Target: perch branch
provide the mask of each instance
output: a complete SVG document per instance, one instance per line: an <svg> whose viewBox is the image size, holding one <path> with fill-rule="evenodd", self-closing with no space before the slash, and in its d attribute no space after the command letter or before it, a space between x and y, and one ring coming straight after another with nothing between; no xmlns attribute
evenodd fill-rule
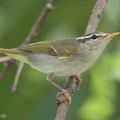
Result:
<svg viewBox="0 0 120 120"><path fill-rule="evenodd" d="M87 34L95 31L100 21L104 10L108 0L97 0L97 1L94 7L91 15L90 18L89 22L87 26L85 34ZM65 120L66 116L69 106L67 99L63 96L65 95L61 95L58 100L58 109L57 111L55 120ZM74 93L78 86L78 84L77 84L78 82L75 82L78 80L73 77L69 79L67 85L70 84L69 85L70 90L69 88L68 90L68 86L66 86L66 89L70 95L72 97ZM73 88L74 85L74 90ZM62 102L61 100L62 98Z"/></svg>
<svg viewBox="0 0 120 120"><path fill-rule="evenodd" d="M57 101L58 107L58 109L56 115L56 116L55 120L65 120L66 116L69 106L69 105L68 101L64 95L62 95L62 97L61 95ZM72 77L70 77L65 89L66 89L66 90L69 94L70 96L74 96L73 95L76 90L76 87L77 89L79 84L80 84L76 78Z"/></svg>
<svg viewBox="0 0 120 120"><path fill-rule="evenodd" d="M91 15L86 29L85 34L91 33L96 31L96 29L102 17L103 13L104 10L108 0L97 0L97 1L94 7Z"/></svg>

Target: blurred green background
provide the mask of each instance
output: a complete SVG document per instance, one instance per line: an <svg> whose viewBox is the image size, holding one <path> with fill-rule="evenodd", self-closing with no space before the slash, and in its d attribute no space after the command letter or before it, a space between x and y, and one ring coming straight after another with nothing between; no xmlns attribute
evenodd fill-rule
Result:
<svg viewBox="0 0 120 120"><path fill-rule="evenodd" d="M120 120L120 56L120 36L116 36L109 44L99 59L89 70L85 72L82 76L83 81L81 85L80 90L75 93L73 100L68 112L67 116L67 120ZM57 108L57 105L55 104L56 98L56 94L60 91L44 79L46 75L37 71L33 69L29 66L25 65L21 75L20 79L15 96L12 96L10 93L13 82L17 70L18 62L11 67L11 68L0 81L0 113L0 119L4 119L1 115L6 114L7 116L5 119L10 120L54 120ZM42 41L55 39L77 37L83 35L89 19L91 12L96 0L59 0L50 14L45 23L39 34L35 39L34 42L38 41ZM19 46L27 36L31 28L47 1L48 0L5 0L3 4L0 5L0 47L5 48L13 48ZM108 32L106 33L120 31L120 0L109 0L106 8L104 14L103 18L97 30L97 31ZM64 87L66 83L65 78L56 77L55 81ZM5 67L2 63L0 66L0 72ZM1 57L5 55L0 54Z"/></svg>

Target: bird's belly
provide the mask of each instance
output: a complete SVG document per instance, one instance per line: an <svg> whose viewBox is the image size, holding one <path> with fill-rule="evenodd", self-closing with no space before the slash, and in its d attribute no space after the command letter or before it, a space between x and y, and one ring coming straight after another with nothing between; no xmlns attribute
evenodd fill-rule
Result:
<svg viewBox="0 0 120 120"><path fill-rule="evenodd" d="M87 70L91 65L91 63L95 62L92 59L88 58L89 59L77 58L77 59L75 58L69 61L63 61L58 59L57 57L53 56L46 55L42 54L33 54L29 56L28 59L30 63L31 66L39 71L43 72L44 73L54 73L55 76L66 76L78 74L83 72Z"/></svg>

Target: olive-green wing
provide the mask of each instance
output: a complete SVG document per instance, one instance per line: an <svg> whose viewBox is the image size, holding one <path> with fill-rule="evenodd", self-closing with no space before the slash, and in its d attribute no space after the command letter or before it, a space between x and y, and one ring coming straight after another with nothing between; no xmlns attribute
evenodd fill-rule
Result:
<svg viewBox="0 0 120 120"><path fill-rule="evenodd" d="M33 52L38 53L49 54L53 56L56 56L56 54L51 47L52 46L48 43L50 42L39 42L30 44L27 45L22 48L21 49L25 51L31 52L35 53Z"/></svg>
<svg viewBox="0 0 120 120"><path fill-rule="evenodd" d="M27 45L22 48L21 49L25 51L38 53L42 53L44 54L58 57L58 59L62 59L66 60L70 58L71 58L77 54L77 50L74 45L69 42L70 41L64 40L66 41L60 40L54 40L56 41L52 41L46 42L48 41L43 42L39 42L30 44Z"/></svg>

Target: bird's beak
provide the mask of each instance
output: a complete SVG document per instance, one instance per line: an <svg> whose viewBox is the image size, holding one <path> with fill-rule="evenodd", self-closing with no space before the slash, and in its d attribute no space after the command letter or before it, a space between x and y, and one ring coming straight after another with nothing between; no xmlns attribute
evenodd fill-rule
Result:
<svg viewBox="0 0 120 120"><path fill-rule="evenodd" d="M108 35L103 38L105 39L111 39L116 36L120 34L120 32L115 32L117 33L108 34Z"/></svg>

